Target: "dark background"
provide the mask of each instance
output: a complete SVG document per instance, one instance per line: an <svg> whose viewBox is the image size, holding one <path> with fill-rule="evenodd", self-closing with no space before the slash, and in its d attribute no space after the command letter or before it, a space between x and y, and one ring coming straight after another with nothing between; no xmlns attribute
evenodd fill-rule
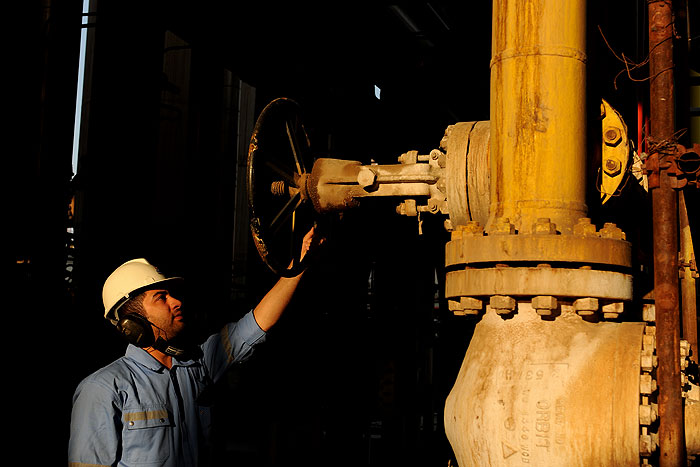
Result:
<svg viewBox="0 0 700 467"><path fill-rule="evenodd" d="M105 277L123 261L141 256L188 280L186 307L196 319L196 332L204 336L250 309L276 280L260 259L249 239L243 179L248 138L258 114L272 98L289 97L300 103L314 150L323 156L393 164L401 153L415 149L424 154L437 147L448 124L489 119L490 2L309 3L180 1L101 1L92 7L87 26L91 43L79 164L74 175L71 165L82 4L78 1L24 2L19 19L21 27L8 44L8 101L6 131L6 224L12 269L6 295L11 298L6 325L11 376L7 378L18 439L31 439L37 449L18 451L18 459L43 460L42 465L64 465L72 394L81 378L123 354L124 345L102 319L101 288ZM450 315L442 297L444 243L449 239L438 217L426 219L420 236L416 219L395 215L393 201L376 201L344 214L324 217L328 244L308 273L290 308L255 359L234 369L216 389L216 465L445 465L453 456L442 427L442 408L467 347L475 321ZM588 92L592 161L596 156L597 107L603 97L622 113L635 141L638 103L647 111L647 81L631 81L610 48L640 63L647 55L645 1L589 1ZM595 177L588 176L589 210L596 224L611 219L639 241L640 259L649 235L649 201L635 191L614 199L602 209L596 203ZM679 102L687 102L688 75L677 73ZM678 54L679 68L698 61L695 50ZM678 128L686 127L690 110L679 104Z"/></svg>

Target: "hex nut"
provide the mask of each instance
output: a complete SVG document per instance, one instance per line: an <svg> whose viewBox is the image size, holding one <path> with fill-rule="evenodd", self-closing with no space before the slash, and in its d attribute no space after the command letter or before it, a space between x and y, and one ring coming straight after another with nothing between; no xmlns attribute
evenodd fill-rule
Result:
<svg viewBox="0 0 700 467"><path fill-rule="evenodd" d="M553 310L556 310L558 306L558 302L556 298L552 296L537 296L532 298L532 306L540 316L548 316L552 315Z"/></svg>
<svg viewBox="0 0 700 467"><path fill-rule="evenodd" d="M579 218L576 224L574 225L573 230L574 235L587 236L597 236L597 230L595 225L591 223L590 218Z"/></svg>
<svg viewBox="0 0 700 467"><path fill-rule="evenodd" d="M618 240L625 240L626 236L624 232L613 223L605 223L603 228L601 228L600 232L600 236L604 238L608 238Z"/></svg>
<svg viewBox="0 0 700 467"><path fill-rule="evenodd" d="M397 206L396 210L397 214L402 215L408 216L410 217L417 216L418 212L417 210L416 201L412 199L406 199Z"/></svg>
<svg viewBox="0 0 700 467"><path fill-rule="evenodd" d="M555 224L551 222L550 218L538 218L533 226L532 230L534 234L552 234L552 235L557 233Z"/></svg>
<svg viewBox="0 0 700 467"><path fill-rule="evenodd" d="M573 307L577 314L581 316L588 316L593 314L598 311L599 305L597 298L589 297L584 297L586 298L581 298L574 301Z"/></svg>
<svg viewBox="0 0 700 467"><path fill-rule="evenodd" d="M624 311L624 302L614 302L612 303L606 304L602 306L602 310L604 318L609 319L613 319L618 318L620 314Z"/></svg>
<svg viewBox="0 0 700 467"><path fill-rule="evenodd" d="M604 129L603 136L605 144L612 147L617 146L621 142L622 138L622 133L620 129L614 126L609 126Z"/></svg>
<svg viewBox="0 0 700 467"><path fill-rule="evenodd" d="M639 412L640 424L645 425L650 425L656 421L658 417L658 405L654 403L650 404L641 404L639 407Z"/></svg>
<svg viewBox="0 0 700 467"><path fill-rule="evenodd" d="M641 374L640 377L640 393L649 395L653 393L657 388L657 384L650 374Z"/></svg>
<svg viewBox="0 0 700 467"><path fill-rule="evenodd" d="M680 355L683 357L688 357L690 354L690 342L684 339L680 339Z"/></svg>
<svg viewBox="0 0 700 467"><path fill-rule="evenodd" d="M483 226L477 221L472 220L467 222L465 226L463 226L463 232L468 235L473 236L482 236L484 232Z"/></svg>
<svg viewBox="0 0 700 467"><path fill-rule="evenodd" d="M507 314L512 313L515 308L516 304L515 299L509 296L496 295L490 297L489 305L496 313L501 314Z"/></svg>
<svg viewBox="0 0 700 467"><path fill-rule="evenodd" d="M605 160L604 168L604 172L608 175L613 177L621 173L621 165L620 161L613 159L609 158Z"/></svg>
<svg viewBox="0 0 700 467"><path fill-rule="evenodd" d="M482 300L471 297L460 297L460 305L466 314L478 314L483 308L483 304Z"/></svg>
<svg viewBox="0 0 700 467"><path fill-rule="evenodd" d="M453 312L453 314L461 316L466 315L474 315L479 313L483 308L483 303L481 300L471 297L461 297L458 299L448 299L448 309Z"/></svg>
<svg viewBox="0 0 700 467"><path fill-rule="evenodd" d="M640 367L642 371L649 372L653 371L657 363L657 357L653 354L653 350L648 350L646 349L641 351L640 360Z"/></svg>
<svg viewBox="0 0 700 467"><path fill-rule="evenodd" d="M501 217L497 217L494 221L490 228L488 233L492 235L506 235L515 233L515 228L513 224L511 224L509 218Z"/></svg>
<svg viewBox="0 0 700 467"><path fill-rule="evenodd" d="M654 453L657 448L658 444L658 434L654 433L648 433L647 428L642 426L642 433L640 436L640 455L644 456L648 456Z"/></svg>

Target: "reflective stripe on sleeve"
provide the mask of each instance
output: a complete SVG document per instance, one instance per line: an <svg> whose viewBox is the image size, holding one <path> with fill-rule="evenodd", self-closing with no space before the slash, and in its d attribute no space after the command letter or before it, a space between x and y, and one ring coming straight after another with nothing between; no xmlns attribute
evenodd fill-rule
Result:
<svg viewBox="0 0 700 467"><path fill-rule="evenodd" d="M138 412L126 413L124 415L124 421L128 422L130 421L149 420L165 418L168 418L168 414L166 410L157 410L153 411Z"/></svg>
<svg viewBox="0 0 700 467"><path fill-rule="evenodd" d="M70 462L68 467L110 467L102 464L90 464L78 462Z"/></svg>

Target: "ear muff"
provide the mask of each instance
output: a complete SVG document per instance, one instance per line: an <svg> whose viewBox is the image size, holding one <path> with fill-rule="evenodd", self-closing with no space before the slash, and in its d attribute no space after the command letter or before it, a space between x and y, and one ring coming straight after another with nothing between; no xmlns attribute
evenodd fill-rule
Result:
<svg viewBox="0 0 700 467"><path fill-rule="evenodd" d="M151 324L143 315L132 313L120 318L117 322L116 327L119 333L130 343L136 346L143 348L152 346L155 342L155 338Z"/></svg>

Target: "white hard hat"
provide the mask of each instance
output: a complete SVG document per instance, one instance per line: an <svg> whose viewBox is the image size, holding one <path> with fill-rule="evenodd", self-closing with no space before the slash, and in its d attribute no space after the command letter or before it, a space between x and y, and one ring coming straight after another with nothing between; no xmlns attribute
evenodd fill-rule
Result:
<svg viewBox="0 0 700 467"><path fill-rule="evenodd" d="M143 290L156 284L171 281L181 281L182 277L166 277L155 267L144 258L140 258L128 261L117 268L105 281L102 295L104 307L104 317L116 325L116 317L115 313L128 299L137 295Z"/></svg>

